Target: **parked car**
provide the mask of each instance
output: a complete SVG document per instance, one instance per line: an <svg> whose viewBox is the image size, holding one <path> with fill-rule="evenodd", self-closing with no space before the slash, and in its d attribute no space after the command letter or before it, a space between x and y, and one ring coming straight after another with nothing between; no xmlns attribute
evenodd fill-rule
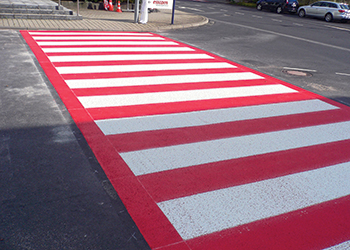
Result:
<svg viewBox="0 0 350 250"><path fill-rule="evenodd" d="M330 22L333 20L350 20L350 13L349 6L345 3L340 3L324 1L320 1L307 6L301 6L298 10L298 15L301 17L309 16L312 17L321 18L328 22Z"/></svg>
<svg viewBox="0 0 350 250"><path fill-rule="evenodd" d="M299 4L297 0L258 0L256 7L259 10L265 9L277 12L278 14L283 12L296 13L298 9L299 5Z"/></svg>

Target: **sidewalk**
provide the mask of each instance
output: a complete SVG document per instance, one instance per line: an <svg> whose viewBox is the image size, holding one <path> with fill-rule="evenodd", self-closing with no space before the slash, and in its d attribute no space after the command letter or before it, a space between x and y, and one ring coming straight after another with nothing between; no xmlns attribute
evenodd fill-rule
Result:
<svg viewBox="0 0 350 250"><path fill-rule="evenodd" d="M205 17L191 14L175 10L174 23L175 24L171 25L172 11L163 9L149 14L149 20L147 24L139 24L134 22L134 12L129 11L125 11L125 6L122 6L123 13L108 11L87 9L87 3L81 3L79 9L79 13L83 18L83 20L50 20L28 19L0 19L0 29L50 30L84 30L123 31L152 32L166 30L187 28L205 25L209 20ZM77 11L77 4L70 1L62 1L62 5L76 13Z"/></svg>

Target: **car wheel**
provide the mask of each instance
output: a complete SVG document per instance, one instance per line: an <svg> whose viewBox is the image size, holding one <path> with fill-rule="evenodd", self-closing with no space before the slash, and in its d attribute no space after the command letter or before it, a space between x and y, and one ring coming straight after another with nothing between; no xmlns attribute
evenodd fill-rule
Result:
<svg viewBox="0 0 350 250"><path fill-rule="evenodd" d="M278 14L282 13L282 7L280 6L278 6L276 10L276 11Z"/></svg>
<svg viewBox="0 0 350 250"><path fill-rule="evenodd" d="M261 12L262 8L262 6L263 5L259 4L256 6L257 10L260 10Z"/></svg>
<svg viewBox="0 0 350 250"><path fill-rule="evenodd" d="M333 17L331 13L327 13L325 16L325 18L324 18L326 22L331 22L333 19Z"/></svg>
<svg viewBox="0 0 350 250"><path fill-rule="evenodd" d="M306 10L302 9L300 10L298 15L300 16L298 17L305 17L306 16L305 11Z"/></svg>

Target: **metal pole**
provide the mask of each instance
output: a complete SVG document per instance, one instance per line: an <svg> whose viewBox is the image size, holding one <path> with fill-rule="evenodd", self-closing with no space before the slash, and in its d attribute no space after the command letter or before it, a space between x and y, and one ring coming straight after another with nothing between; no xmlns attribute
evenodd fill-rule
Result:
<svg viewBox="0 0 350 250"><path fill-rule="evenodd" d="M175 9L175 1L177 0L173 0L172 16L171 25L175 24L174 23L174 19Z"/></svg>
<svg viewBox="0 0 350 250"><path fill-rule="evenodd" d="M139 15L139 4L140 0L136 0L134 10L134 22L137 23L138 23Z"/></svg>
<svg viewBox="0 0 350 250"><path fill-rule="evenodd" d="M79 16L79 0L77 0L77 16Z"/></svg>
<svg viewBox="0 0 350 250"><path fill-rule="evenodd" d="M59 0L58 5L58 10L62 9L61 8L61 0Z"/></svg>

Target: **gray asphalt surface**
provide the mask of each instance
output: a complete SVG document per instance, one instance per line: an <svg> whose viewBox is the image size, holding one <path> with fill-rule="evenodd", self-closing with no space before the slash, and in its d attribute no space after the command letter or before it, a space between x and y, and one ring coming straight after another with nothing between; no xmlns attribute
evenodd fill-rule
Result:
<svg viewBox="0 0 350 250"><path fill-rule="evenodd" d="M44 74L19 32L12 30L0 30L0 56L1 60L0 75L0 186L0 250L35 249L150 249L146 243L100 167L90 149L69 115L63 104Z"/></svg>
<svg viewBox="0 0 350 250"><path fill-rule="evenodd" d="M82 30L147 31L168 30L195 27L206 24L209 20L202 16L176 11L175 22L171 25L171 10L163 10L149 15L149 22L145 25L134 23L134 13L125 11L120 13L87 9L87 5L83 2L80 6L79 14L83 16L83 20L0 19L0 56L1 60L0 75L0 183L0 249L8 250L29 249L150 249L143 238L101 168L80 132L32 53L18 31L22 29L38 30ZM75 2L62 2L68 8L77 11Z"/></svg>

